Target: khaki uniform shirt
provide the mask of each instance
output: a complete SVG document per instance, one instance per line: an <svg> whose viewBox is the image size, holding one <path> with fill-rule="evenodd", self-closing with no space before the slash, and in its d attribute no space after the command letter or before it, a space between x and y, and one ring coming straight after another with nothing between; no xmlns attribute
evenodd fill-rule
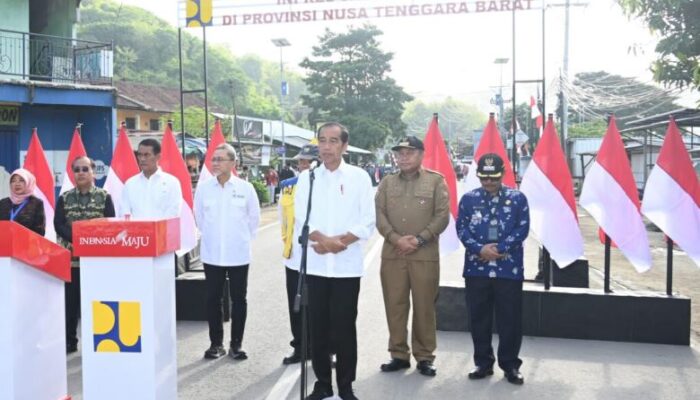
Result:
<svg viewBox="0 0 700 400"><path fill-rule="evenodd" d="M449 221L449 200L448 189L442 174L421 168L416 176L407 179L398 173L387 176L382 180L378 188L375 200L377 225L378 230L385 239L382 251L382 259L402 259L426 261L439 261L439 234L445 230ZM401 256L395 251L395 243L404 235L419 235L428 242L409 255Z"/></svg>

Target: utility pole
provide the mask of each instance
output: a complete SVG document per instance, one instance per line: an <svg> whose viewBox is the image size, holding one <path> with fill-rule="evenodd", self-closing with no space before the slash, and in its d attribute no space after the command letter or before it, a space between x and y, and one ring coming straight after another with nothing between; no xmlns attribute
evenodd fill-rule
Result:
<svg viewBox="0 0 700 400"><path fill-rule="evenodd" d="M566 0L565 9L565 31L564 44L563 67L563 77L568 83L569 73L569 43L570 21L570 0ZM562 93L562 133L561 138L563 151L566 159L568 159L567 145L568 133L568 101L565 93Z"/></svg>

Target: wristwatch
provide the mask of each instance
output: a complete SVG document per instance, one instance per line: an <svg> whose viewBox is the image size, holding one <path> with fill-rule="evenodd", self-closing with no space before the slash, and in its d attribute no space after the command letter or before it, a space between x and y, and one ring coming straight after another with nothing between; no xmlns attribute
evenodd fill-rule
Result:
<svg viewBox="0 0 700 400"><path fill-rule="evenodd" d="M426 240L419 235L417 235L415 236L418 242L418 246L419 248L424 246L427 242Z"/></svg>

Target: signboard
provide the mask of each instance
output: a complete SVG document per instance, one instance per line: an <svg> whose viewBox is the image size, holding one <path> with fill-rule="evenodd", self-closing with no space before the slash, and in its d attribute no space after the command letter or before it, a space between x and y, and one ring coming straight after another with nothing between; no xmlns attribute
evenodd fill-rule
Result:
<svg viewBox="0 0 700 400"><path fill-rule="evenodd" d="M0 126L19 126L19 120L20 110L18 106L0 106Z"/></svg>
<svg viewBox="0 0 700 400"><path fill-rule="evenodd" d="M288 84L286 81L282 81L281 84L281 92L283 96L287 96L288 94Z"/></svg>
<svg viewBox="0 0 700 400"><path fill-rule="evenodd" d="M236 117L236 131L240 137L241 140L261 142L263 141L263 122L258 120L246 119L247 118Z"/></svg>
<svg viewBox="0 0 700 400"><path fill-rule="evenodd" d="M473 1L425 0L421 1L403 0L356 0L352 1L322 0L244 0L235 2L228 0L178 0L179 25L187 27L207 26L259 25L270 24L363 20L373 18L386 18L455 15L460 15L490 12L506 12L532 10L534 0L495 0Z"/></svg>

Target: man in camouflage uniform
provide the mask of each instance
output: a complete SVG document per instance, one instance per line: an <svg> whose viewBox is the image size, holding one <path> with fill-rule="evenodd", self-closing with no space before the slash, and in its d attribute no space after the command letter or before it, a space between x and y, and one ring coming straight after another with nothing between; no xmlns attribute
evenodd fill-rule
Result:
<svg viewBox="0 0 700 400"><path fill-rule="evenodd" d="M449 219L449 202L448 189L443 176L439 173L421 168L424 150L423 142L410 135L393 148L400 170L398 174L389 175L382 180L376 195L376 214L378 230L385 240L382 251L381 278L390 337L388 349L392 360L380 366L382 371L391 372L410 367L411 348L420 373L427 376L436 376L436 369L433 364L436 345L436 324L435 307L439 286L439 234L446 229ZM413 306L412 343L410 348L407 343L407 322L411 301Z"/></svg>
<svg viewBox="0 0 700 400"><path fill-rule="evenodd" d="M58 199L54 219L54 224L59 243L72 252L72 224L76 221L115 216L114 206L110 196L104 189L97 188L94 184L95 178L94 174L95 164L89 157L77 157L72 164L72 170L76 187L63 193ZM67 352L71 353L77 351L77 329L80 307L80 280L79 261L77 257L72 257L71 280L65 285L66 340Z"/></svg>

